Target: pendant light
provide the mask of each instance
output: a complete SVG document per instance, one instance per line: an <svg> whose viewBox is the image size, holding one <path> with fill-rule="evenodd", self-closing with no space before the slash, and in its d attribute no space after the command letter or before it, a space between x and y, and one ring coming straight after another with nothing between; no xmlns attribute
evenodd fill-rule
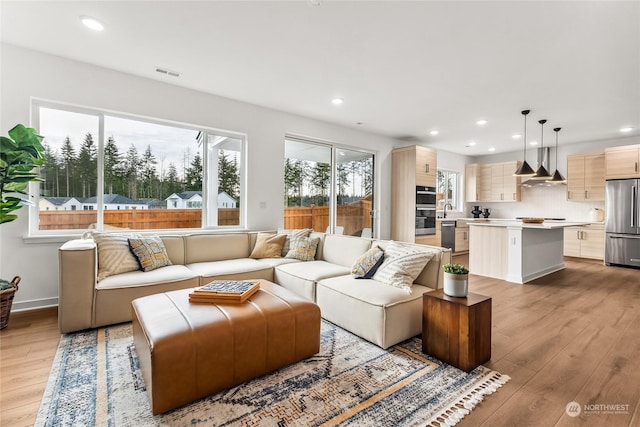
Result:
<svg viewBox="0 0 640 427"><path fill-rule="evenodd" d="M551 179L551 174L547 170L541 160L541 162L532 179L542 180ZM548 120L543 119L538 121L541 125L541 144L540 149L544 149L543 137L544 133L544 125ZM544 154L543 156L542 155L544 161Z"/></svg>
<svg viewBox="0 0 640 427"><path fill-rule="evenodd" d="M555 152L556 162L556 169L553 175L552 179L546 181L546 182L554 184L561 184L566 183L566 179L562 176L558 169L558 134L561 129L561 128L557 127L559 128L553 128L556 133L556 148Z"/></svg>
<svg viewBox="0 0 640 427"><path fill-rule="evenodd" d="M524 110L520 113L524 116L524 135L523 142L524 146L523 155L523 162L519 168L514 172L514 176L530 176L535 174L535 172L527 162L526 159L526 117L530 112L530 110Z"/></svg>

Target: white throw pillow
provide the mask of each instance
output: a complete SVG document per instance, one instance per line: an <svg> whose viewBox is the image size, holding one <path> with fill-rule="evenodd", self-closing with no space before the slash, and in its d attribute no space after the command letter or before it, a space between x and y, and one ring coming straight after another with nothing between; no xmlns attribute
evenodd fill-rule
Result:
<svg viewBox="0 0 640 427"><path fill-rule="evenodd" d="M128 238L140 238L139 234L132 233L130 234L117 234L96 232L92 232L91 235L97 246L98 258L98 281L112 275L133 271L140 270L140 266L136 258L131 251L129 245Z"/></svg>
<svg viewBox="0 0 640 427"><path fill-rule="evenodd" d="M427 264L437 252L426 248L422 248L415 245L404 245L400 243L391 241L385 249L385 259L373 277L373 279L385 284L399 288L411 294L412 284Z"/></svg>

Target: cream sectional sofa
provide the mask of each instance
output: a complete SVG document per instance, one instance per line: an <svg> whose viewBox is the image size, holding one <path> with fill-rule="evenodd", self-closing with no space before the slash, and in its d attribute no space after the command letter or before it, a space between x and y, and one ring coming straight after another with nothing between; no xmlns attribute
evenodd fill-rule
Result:
<svg viewBox="0 0 640 427"><path fill-rule="evenodd" d="M276 283L318 304L324 318L384 348L388 347L420 333L422 328L422 293L442 286L443 275L442 265L451 261L450 249L430 247L437 252L417 278L410 294L372 279L353 279L350 274L352 264L375 243L384 248L390 242L347 236L312 233L311 237L321 238L314 261L301 261L284 258L252 259L250 255L256 241L257 232L223 234L203 233L184 235L160 235L173 265L147 272L135 271L118 274L97 281L98 259L96 244L90 239L78 239L67 242L59 250L59 327L62 334L131 320L131 302L139 297L171 290L196 287L217 279L265 279Z"/></svg>

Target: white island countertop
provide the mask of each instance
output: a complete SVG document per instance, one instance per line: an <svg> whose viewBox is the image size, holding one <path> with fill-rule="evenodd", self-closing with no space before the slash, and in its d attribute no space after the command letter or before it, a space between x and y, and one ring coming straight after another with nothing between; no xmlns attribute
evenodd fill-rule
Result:
<svg viewBox="0 0 640 427"><path fill-rule="evenodd" d="M581 222L549 220L540 224L532 223L524 223L519 220L495 219L497 220L476 220L467 222L469 225L478 226L503 227L510 228L522 228L545 229L553 229L592 224L589 222Z"/></svg>

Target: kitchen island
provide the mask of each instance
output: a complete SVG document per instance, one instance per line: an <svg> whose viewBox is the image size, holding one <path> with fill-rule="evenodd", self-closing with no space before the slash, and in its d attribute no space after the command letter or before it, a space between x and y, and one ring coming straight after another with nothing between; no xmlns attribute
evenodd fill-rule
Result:
<svg viewBox="0 0 640 427"><path fill-rule="evenodd" d="M585 222L547 221L541 224L527 224L520 221L496 220L476 221L469 222L470 232L469 265L470 273L504 280L515 283L523 284L556 271L564 269L564 228L589 224Z"/></svg>

